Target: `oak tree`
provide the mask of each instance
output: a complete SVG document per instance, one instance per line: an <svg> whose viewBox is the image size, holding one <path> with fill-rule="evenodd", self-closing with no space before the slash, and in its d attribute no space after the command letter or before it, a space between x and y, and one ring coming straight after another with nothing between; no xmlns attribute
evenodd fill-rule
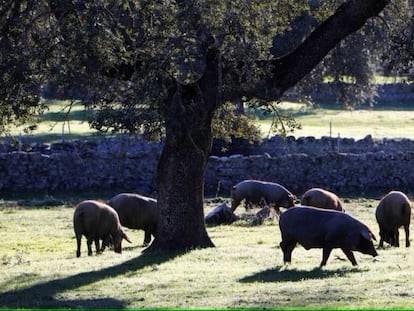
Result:
<svg viewBox="0 0 414 311"><path fill-rule="evenodd" d="M157 169L157 195L160 218L157 237L146 251L184 250L214 246L205 229L203 211L204 177L212 143L212 121L217 115L226 111L227 103L252 100L265 107L271 101L276 101L318 67L327 55L351 35L360 31L367 22L377 18L388 6L390 0L365 0L329 1L328 7L322 1L239 1L167 0L151 1L117 0L86 1L74 0L44 0L40 1L19 0L0 3L0 75L3 87L0 91L3 115L2 126L36 114L47 108L39 96L53 84L56 93L67 96L83 93L82 101L87 109L94 111L91 125L100 130L124 131L141 134L148 139L163 139L163 149ZM311 28L300 39L281 54L273 48L275 36L282 36L291 30L294 21L305 14L319 14ZM361 38L367 37L371 34L363 34Z"/></svg>

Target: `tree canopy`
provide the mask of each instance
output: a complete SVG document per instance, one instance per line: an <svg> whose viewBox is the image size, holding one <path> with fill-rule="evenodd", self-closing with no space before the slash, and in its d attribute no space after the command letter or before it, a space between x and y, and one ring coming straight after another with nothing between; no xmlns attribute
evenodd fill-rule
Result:
<svg viewBox="0 0 414 311"><path fill-rule="evenodd" d="M222 102L249 94L249 98L258 97L253 88L268 70L258 60L265 61L291 52L322 21L332 14L343 1L292 1L282 0L265 3L261 1L102 1L74 1L52 0L33 1L3 1L0 7L0 58L2 89L0 96L2 114L1 133L11 124L26 123L47 108L40 96L53 85L56 96L80 96L87 108L95 111L90 126L103 131L144 133L147 138L159 139L163 133L162 101L167 97L168 86L176 81L183 84L197 80L205 68L205 54L202 46L209 37L220 52L223 69L220 94ZM375 86L371 80L374 74L394 72L412 77L412 62L413 4L408 1L394 1L377 19L369 19L365 27L343 41L309 74L294 88L300 99L311 99L312 92L329 76L338 91L338 100L349 106L375 99ZM344 77L349 78L348 83L341 83ZM260 102L266 107L269 102ZM219 114L224 115L228 109Z"/></svg>

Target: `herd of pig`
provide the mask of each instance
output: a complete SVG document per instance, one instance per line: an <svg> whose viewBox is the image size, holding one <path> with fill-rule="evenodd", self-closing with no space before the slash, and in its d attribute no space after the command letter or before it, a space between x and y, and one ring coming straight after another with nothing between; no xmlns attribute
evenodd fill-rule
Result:
<svg viewBox="0 0 414 311"><path fill-rule="evenodd" d="M291 253L298 243L306 249L317 248L322 248L322 257L321 266L325 265L332 250L339 247L353 265L358 265L352 251L356 251L373 256L378 256L373 243L376 238L372 231L363 223L346 212L341 201L336 194L321 188L311 188L303 194L300 205L295 205L296 196L280 184L255 180L245 180L232 187L231 196L231 209L232 213L243 202L246 209L256 206L262 206L273 207L279 215L279 226L282 240L279 245L283 253L283 261L287 263L291 262ZM88 255L92 255L92 245L94 241L97 254L103 252L106 246L111 245L115 252L122 253L121 243L123 239L130 241L121 226L133 229L139 229L144 230L144 246L151 242L151 236L156 236L158 219L157 206L157 200L133 193L121 193L112 198L106 203L94 200L81 201L75 208L73 219L74 228L77 244L77 257L80 257L81 238L83 234L87 240ZM399 247L399 228L404 226L406 247L410 247L409 230L411 215L411 203L407 195L400 191L391 191L382 198L375 210L375 216L379 226L379 233L380 239L378 247L382 248L385 241L392 246ZM287 208L282 213L280 207Z"/></svg>
<svg viewBox="0 0 414 311"><path fill-rule="evenodd" d="M86 200L79 203L75 208L73 219L74 228L77 244L77 250L76 255L80 258L81 238L83 234L87 240L88 255L92 256L92 243L95 242L96 253L100 253L104 251L105 247L112 245L115 252L120 253L123 251L121 245L123 239L131 243L121 226L133 229L141 229L145 231L144 244L148 244L151 239L151 235L155 236L156 232L156 227L158 222L157 203L155 199L132 193L120 193L112 198L106 203L94 200ZM100 246L100 240L102 240L102 244Z"/></svg>

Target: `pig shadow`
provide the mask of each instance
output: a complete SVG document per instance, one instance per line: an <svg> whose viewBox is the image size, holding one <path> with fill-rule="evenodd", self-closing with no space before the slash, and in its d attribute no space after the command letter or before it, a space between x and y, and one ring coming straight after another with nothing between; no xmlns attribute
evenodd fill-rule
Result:
<svg viewBox="0 0 414 311"><path fill-rule="evenodd" d="M104 309L124 309L128 307L124 302L120 300L112 298L88 299L77 299L73 300L59 299L59 293L71 290L103 280L103 279L117 277L132 271L136 271L146 267L160 264L172 260L176 257L181 255L185 252L175 252L171 253L144 254L117 265L94 271L80 273L60 279L56 279L36 284L23 289L16 290L0 293L0 309L7 308L34 308L38 309L45 308L49 308ZM137 296L137 300L141 299Z"/></svg>
<svg viewBox="0 0 414 311"><path fill-rule="evenodd" d="M124 246L123 245L122 250L125 251L137 251L142 250L149 245L145 245L139 244L140 245Z"/></svg>
<svg viewBox="0 0 414 311"><path fill-rule="evenodd" d="M238 281L243 283L264 282L276 282L274 283L290 281L294 282L312 279L322 279L336 277L341 277L351 273L359 273L367 270L356 267L333 269L335 270L328 270L327 268L323 268L317 267L311 270L302 270L294 268L292 269L285 265L281 266L278 266L274 268L265 270L243 278Z"/></svg>

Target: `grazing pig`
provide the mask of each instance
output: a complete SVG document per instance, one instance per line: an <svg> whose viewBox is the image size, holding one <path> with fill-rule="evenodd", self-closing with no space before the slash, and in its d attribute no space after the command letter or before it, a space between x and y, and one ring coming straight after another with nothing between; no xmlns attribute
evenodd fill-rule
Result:
<svg viewBox="0 0 414 311"><path fill-rule="evenodd" d="M323 248L323 254L320 265L324 266L333 248L341 248L353 265L357 265L354 255L352 251L358 251L362 253L371 255L375 257L377 253L371 239L375 239L375 237L366 225L350 215L338 211L322 209L314 207L297 206L289 209L282 213L279 220L279 225L281 232L282 239L280 246L283 252L284 263L291 262L291 254L297 243L301 244L304 248L308 250L312 248Z"/></svg>
<svg viewBox="0 0 414 311"><path fill-rule="evenodd" d="M134 193L120 193L109 200L108 204L114 208L118 214L121 224L126 227L132 229L141 229L145 231L143 246L148 245L151 240L151 236L152 234L155 238L158 220L157 200Z"/></svg>
<svg viewBox="0 0 414 311"><path fill-rule="evenodd" d="M131 242L122 229L116 211L105 203L93 200L87 200L79 203L75 208L73 219L74 228L77 244L77 249L76 256L80 257L81 238L83 234L87 238L88 255L92 256L92 250L91 246L93 241L95 242L96 252L97 254L103 251L105 247L112 242L115 252L120 253L122 252L121 242L123 238L130 242ZM103 241L101 249L99 246L101 238Z"/></svg>
<svg viewBox="0 0 414 311"><path fill-rule="evenodd" d="M320 188L311 188L304 193L302 197L301 204L307 206L311 206L325 209L329 209L341 211L345 211L340 200L336 194Z"/></svg>
<svg viewBox="0 0 414 311"><path fill-rule="evenodd" d="M376 209L375 215L380 229L379 233L380 237L379 247L383 248L383 242L386 242L393 246L399 247L399 227L403 226L405 231L406 247L410 247L409 234L409 230L411 214L411 204L409 199L403 192L397 191L391 191L382 198Z"/></svg>
<svg viewBox="0 0 414 311"><path fill-rule="evenodd" d="M258 180L244 180L232 187L231 195L232 201L232 211L234 211L240 204L245 199L245 209L251 208L253 204L260 205L266 205L273 206L279 214L279 207L289 208L293 206L296 198L291 192L281 185L276 183L260 181Z"/></svg>

